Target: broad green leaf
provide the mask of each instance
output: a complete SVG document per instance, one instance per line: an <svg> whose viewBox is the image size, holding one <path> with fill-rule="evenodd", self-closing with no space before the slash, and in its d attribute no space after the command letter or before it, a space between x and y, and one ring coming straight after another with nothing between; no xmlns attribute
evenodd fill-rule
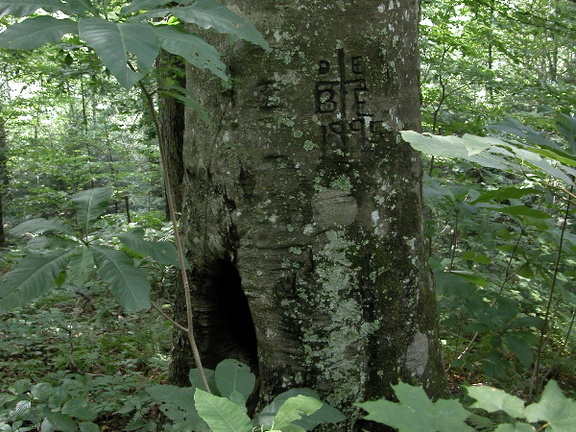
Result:
<svg viewBox="0 0 576 432"><path fill-rule="evenodd" d="M229 397L234 392L238 392L243 395L246 400L254 388L255 382L255 375L250 372L250 368L246 365L236 360L230 359L226 359L219 363L215 370L215 381L220 394L225 397Z"/></svg>
<svg viewBox="0 0 576 432"><path fill-rule="evenodd" d="M484 287L488 285L488 283L483 277L479 275L474 272L463 270L454 270L449 273L454 274L466 279L471 282L479 286Z"/></svg>
<svg viewBox="0 0 576 432"><path fill-rule="evenodd" d="M491 413L499 411L504 411L512 417L515 418L523 418L524 402L519 398L513 395L508 394L502 390L491 387L483 386L466 386L467 391L469 396L477 400L470 408L479 408Z"/></svg>
<svg viewBox="0 0 576 432"><path fill-rule="evenodd" d="M59 19L49 16L39 16L39 17L27 19L21 22L10 26L0 34L0 47L2 48L27 50L36 48L49 43L58 43L65 34L78 34L78 27L77 23L69 19Z"/></svg>
<svg viewBox="0 0 576 432"><path fill-rule="evenodd" d="M98 246L91 247L99 277L106 283L117 300L124 308L130 312L136 312L141 310L150 308L150 294L151 288L144 272L133 265L133 260L124 252Z"/></svg>
<svg viewBox="0 0 576 432"><path fill-rule="evenodd" d="M175 0L134 0L128 5L122 8L120 13L123 17L132 13L141 11L148 10L161 6L163 6L174 1ZM194 1L192 0L188 0L187 3ZM178 3L183 3L182 1L178 1Z"/></svg>
<svg viewBox="0 0 576 432"><path fill-rule="evenodd" d="M544 193L544 191L540 189L532 187L525 188L511 187L503 187L505 188L500 188L490 191L483 193L471 203L474 204L481 202L487 202L492 200L499 201L507 200L512 199L518 199L528 195L539 195Z"/></svg>
<svg viewBox="0 0 576 432"><path fill-rule="evenodd" d="M30 254L22 259L14 270L8 273L4 282L0 284L0 314L4 313L14 308L25 305L56 287L56 281L62 272L64 272L69 262L74 250L60 250L53 253L42 255Z"/></svg>
<svg viewBox="0 0 576 432"><path fill-rule="evenodd" d="M281 407L287 399L299 395L303 395L311 397L318 400L320 399L319 395L313 390L305 388L296 388L285 392L275 397L273 401L262 410L257 416L258 423L266 427L271 428L274 421L274 418ZM337 423L345 420L346 418L341 412L327 404L323 403L322 408L311 414L293 423L306 430L312 430L321 423Z"/></svg>
<svg viewBox="0 0 576 432"><path fill-rule="evenodd" d="M414 149L428 155L439 157L445 157L450 158L454 157L461 158L468 158L468 152L462 143L461 138L453 136L438 136L426 134L421 134L414 131L401 131L401 135L404 141L408 142Z"/></svg>
<svg viewBox="0 0 576 432"><path fill-rule="evenodd" d="M368 414L364 418L397 428L401 432L474 432L473 428L464 422L471 415L457 400L439 400L434 403L430 401L421 387L415 387L404 383L400 383L393 387L399 400L398 404L384 399L356 404L366 410Z"/></svg>
<svg viewBox="0 0 576 432"><path fill-rule="evenodd" d="M172 243L165 241L148 241L143 239L143 230L137 228L117 236L120 241L129 249L143 255L149 256L162 265L172 265L179 267L178 253L175 247Z"/></svg>
<svg viewBox="0 0 576 432"><path fill-rule="evenodd" d="M194 403L194 389L178 387L171 385L156 385L146 389L154 401L158 403L161 410L170 420L187 428L187 430L202 431L208 430L206 423L200 417Z"/></svg>
<svg viewBox="0 0 576 432"><path fill-rule="evenodd" d="M80 421L79 426L81 432L100 432L101 430L99 426L95 423L91 422L81 422Z"/></svg>
<svg viewBox="0 0 576 432"><path fill-rule="evenodd" d="M78 224L82 232L87 235L94 223L104 212L113 193L112 188L108 187L102 187L86 190L78 193L72 196L71 199L76 211Z"/></svg>
<svg viewBox="0 0 576 432"><path fill-rule="evenodd" d="M204 389L204 385L200 376L198 369L195 368L190 370L188 376L190 381L193 388L199 388ZM218 389L216 388L215 373L213 370L205 368L204 373L209 386L212 393L217 394Z"/></svg>
<svg viewBox="0 0 576 432"><path fill-rule="evenodd" d="M513 332L505 334L504 341L509 350L517 357L520 362L525 368L529 368L533 361L533 354L532 349L530 345L522 336L523 335Z"/></svg>
<svg viewBox="0 0 576 432"><path fill-rule="evenodd" d="M72 284L79 288L84 285L84 284L89 278L94 269L94 265L95 265L92 253L89 248L83 245L75 251L70 260L70 266L68 272L68 278Z"/></svg>
<svg viewBox="0 0 576 432"><path fill-rule="evenodd" d="M154 32L151 25L142 23L115 23L99 18L85 18L79 20L79 33L81 38L94 49L99 58L124 88L129 89L149 71L158 55L159 49ZM136 72L129 67L129 53L134 55L141 73Z"/></svg>
<svg viewBox="0 0 576 432"><path fill-rule="evenodd" d="M478 252L471 251L467 251L462 254L462 259L467 260L473 261L478 263L487 265L490 264L491 260L488 256L482 253Z"/></svg>
<svg viewBox="0 0 576 432"><path fill-rule="evenodd" d="M12 229L11 230L11 234L16 235L20 235L26 233L49 233L68 234L72 235L75 233L60 219L56 218L48 220L43 218L39 218L23 222Z"/></svg>
<svg viewBox="0 0 576 432"><path fill-rule="evenodd" d="M508 423L502 424L501 424L496 428L494 432L535 432L535 429L530 425L526 423L523 423L517 422L513 424Z"/></svg>
<svg viewBox="0 0 576 432"><path fill-rule="evenodd" d="M86 12L90 12L95 16L99 16L99 10L94 6L90 0L63 0L66 4L66 8L61 9L67 13L73 14L75 13L85 17Z"/></svg>
<svg viewBox="0 0 576 432"><path fill-rule="evenodd" d="M566 140L572 153L576 155L576 118L565 114L561 114L557 119L557 123L556 124L558 132L560 132Z"/></svg>
<svg viewBox="0 0 576 432"><path fill-rule="evenodd" d="M288 398L282 405L278 411L274 419L274 428L280 430L286 430L290 424L300 419L304 416L308 416L319 410L322 407L323 403L316 399L305 395L299 395Z"/></svg>
<svg viewBox="0 0 576 432"><path fill-rule="evenodd" d="M465 147L468 153L468 156L473 156L481 153L486 150L490 149L494 145L499 145L503 143L502 141L496 138L492 137L482 137L470 134L465 134L462 138L462 143Z"/></svg>
<svg viewBox="0 0 576 432"><path fill-rule="evenodd" d="M532 423L539 422L546 422L548 426L545 431L554 432L576 432L576 401L568 398L563 394L556 381L552 380L547 383L539 402L530 405L526 407L524 412L528 421Z"/></svg>
<svg viewBox="0 0 576 432"><path fill-rule="evenodd" d="M208 425L212 432L250 432L252 429L250 419L247 415L238 405L223 397L216 396L203 391L197 388L194 395L196 407L200 416Z"/></svg>
<svg viewBox="0 0 576 432"><path fill-rule="evenodd" d="M58 11L62 6L62 2L59 0L0 0L0 17L7 15L11 15L17 17L21 17L28 16L40 9L43 9L48 12Z"/></svg>
<svg viewBox="0 0 576 432"><path fill-rule="evenodd" d="M547 219L551 217L551 215L541 210L534 209L523 205L519 205L515 206L508 206L504 207L494 208L492 209L494 210L514 216L527 216L532 218L541 219Z"/></svg>
<svg viewBox="0 0 576 432"><path fill-rule="evenodd" d="M55 430L63 432L77 432L76 422L69 416L59 412L48 412L44 421L42 425L42 431L47 430ZM46 421L47 425L44 424ZM51 429L44 429L49 428Z"/></svg>
<svg viewBox="0 0 576 432"><path fill-rule="evenodd" d="M157 26L153 28L161 47L172 54L180 56L190 63L200 69L207 69L215 75L225 81L229 80L226 74L226 67L220 59L220 55L216 49L201 38L195 35L188 33L181 29L173 26Z"/></svg>
<svg viewBox="0 0 576 432"><path fill-rule="evenodd" d="M205 29L212 28L221 33L230 34L244 40L251 42L268 50L270 48L268 44L264 39L259 31L255 29L253 25L237 15L229 9L220 3L214 0L197 0L193 5L185 7L178 7L171 9L172 13L183 21L196 24Z"/></svg>
<svg viewBox="0 0 576 432"><path fill-rule="evenodd" d="M69 400L63 405L62 409L62 413L83 421L91 421L95 420L97 416L97 412L89 408L89 401L84 398L80 398L76 397Z"/></svg>

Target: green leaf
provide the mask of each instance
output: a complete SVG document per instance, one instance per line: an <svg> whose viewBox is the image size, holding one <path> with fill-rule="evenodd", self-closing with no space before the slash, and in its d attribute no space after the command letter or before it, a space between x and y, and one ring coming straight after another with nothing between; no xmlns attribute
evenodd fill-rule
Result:
<svg viewBox="0 0 576 432"><path fill-rule="evenodd" d="M478 263L486 265L490 264L491 260L488 256L482 253L478 252L471 251L467 251L462 254L462 259L466 260L470 260Z"/></svg>
<svg viewBox="0 0 576 432"><path fill-rule="evenodd" d="M177 250L172 243L165 241L148 241L143 239L142 237L144 233L142 229L137 228L117 236L120 241L129 249L140 254L148 256L152 258L160 264L165 265L173 265L179 268L179 262Z"/></svg>
<svg viewBox="0 0 576 432"><path fill-rule="evenodd" d="M79 426L81 432L99 432L101 431L100 427L96 424L92 422L81 422L80 421Z"/></svg>
<svg viewBox="0 0 576 432"><path fill-rule="evenodd" d="M547 219L551 217L551 215L544 211L535 209L522 205L518 205L516 206L509 206L497 208L492 208L494 210L514 216L527 216L532 218L541 219Z"/></svg>
<svg viewBox="0 0 576 432"><path fill-rule="evenodd" d="M16 235L20 235L26 233L53 233L74 235L74 232L60 219L56 218L48 220L43 218L37 218L22 223L18 225L11 230L11 234Z"/></svg>
<svg viewBox="0 0 576 432"><path fill-rule="evenodd" d="M523 423L517 422L513 424L508 423L502 424L501 424L496 428L494 432L535 432L535 429L530 425L526 423Z"/></svg>
<svg viewBox="0 0 576 432"><path fill-rule="evenodd" d="M134 267L133 261L125 252L99 246L93 246L92 250L100 278L106 283L117 300L124 308L130 312L136 312L141 310L150 308L150 294L151 288L144 272L138 268Z"/></svg>
<svg viewBox="0 0 576 432"><path fill-rule="evenodd" d="M87 44L93 48L100 59L123 87L129 89L149 71L158 55L159 49L153 29L150 24L138 23L115 23L99 18L84 18L79 20L79 33L81 38L85 40ZM136 57L140 73L131 69L128 63L129 59L128 52Z"/></svg>
<svg viewBox="0 0 576 432"><path fill-rule="evenodd" d="M381 400L356 404L366 410L368 414L364 418L397 428L401 432L471 432L475 430L464 422L471 415L457 400L439 400L432 404L421 387L415 387L404 383L393 386L399 401L397 404L383 399Z"/></svg>
<svg viewBox="0 0 576 432"><path fill-rule="evenodd" d="M122 8L120 13L123 17L130 14L136 12L153 9L159 6L163 6L167 4L172 2L174 0L133 0L132 3ZM179 3L183 3L180 0ZM189 0L190 3L192 0Z"/></svg>
<svg viewBox="0 0 576 432"><path fill-rule="evenodd" d="M280 430L286 430L289 425L296 421L301 419L303 415L309 416L320 409L323 404L318 400L309 396L303 395L299 395L288 398L280 408L274 419L274 428Z"/></svg>
<svg viewBox="0 0 576 432"><path fill-rule="evenodd" d="M30 254L22 259L14 270L8 273L4 282L0 286L0 314L4 313L14 308L25 305L56 287L56 281L62 272L64 272L72 255L74 250L60 250L50 254L42 255Z"/></svg>
<svg viewBox="0 0 576 432"><path fill-rule="evenodd" d="M570 149L573 154L576 154L576 118L569 116L565 114L560 114L557 120L557 129L567 141L569 145Z"/></svg>
<svg viewBox="0 0 576 432"><path fill-rule="evenodd" d="M31 15L39 9L43 9L48 12L53 12L59 10L62 6L61 0L0 0L0 17L7 15L11 15L17 17L22 17Z"/></svg>
<svg viewBox="0 0 576 432"><path fill-rule="evenodd" d="M77 428L76 423L72 418L67 415L57 412L50 412L46 415L46 419L43 421L48 423L48 425L42 425L42 431L46 430L45 427L52 428L48 430L56 430L64 432L77 432Z"/></svg>
<svg viewBox="0 0 576 432"><path fill-rule="evenodd" d="M113 193L112 188L108 187L104 187L100 188L96 188L83 191L76 194L71 197L73 203L76 211L78 224L83 233L86 234L90 231L94 223L104 212Z"/></svg>
<svg viewBox="0 0 576 432"><path fill-rule="evenodd" d="M188 33L177 27L173 26L157 26L153 28L161 47L172 54L180 56L193 65L200 69L207 69L215 75L225 81L228 81L225 64L220 59L220 55L217 50L203 39L195 35Z"/></svg>
<svg viewBox="0 0 576 432"><path fill-rule="evenodd" d="M62 413L83 421L91 421L95 420L97 416L96 412L88 407L89 403L88 399L82 398L72 398L65 403L62 408Z"/></svg>
<svg viewBox="0 0 576 432"><path fill-rule="evenodd" d="M188 430L200 431L204 431L208 429L207 425L200 417L194 403L194 389L177 387L172 385L156 385L146 389L154 401L160 404L161 411L170 419L174 422L183 426Z"/></svg>
<svg viewBox="0 0 576 432"><path fill-rule="evenodd" d="M250 372L250 368L246 365L236 360L230 359L225 359L216 366L215 373L215 381L220 394L225 397L229 397L234 392L238 392L243 395L246 400L254 388L255 382L255 375Z"/></svg>
<svg viewBox="0 0 576 432"><path fill-rule="evenodd" d="M200 376L199 370L195 368L190 370L188 376L193 388L199 388L204 389L204 385ZM210 369L204 368L204 374L205 376L211 391L217 394L217 390L215 379L215 372Z"/></svg>
<svg viewBox="0 0 576 432"><path fill-rule="evenodd" d="M75 251L70 260L70 266L68 272L68 278L72 284L79 288L84 285L84 284L89 278L94 269L94 265L95 265L92 253L89 248L83 245Z"/></svg>
<svg viewBox="0 0 576 432"><path fill-rule="evenodd" d="M274 418L277 413L286 400L297 395L305 395L320 400L319 395L313 390L305 388L295 388L287 391L275 397L273 401L268 405L257 415L257 419L260 425L270 428L274 422ZM337 423L345 420L347 418L338 410L323 402L322 407L318 410L310 415L303 418L293 423L306 430L311 430L320 424L325 423Z"/></svg>
<svg viewBox="0 0 576 432"><path fill-rule="evenodd" d="M457 275L479 286L484 287L488 285L488 282L481 276L473 272L464 270L453 270L449 273Z"/></svg>
<svg viewBox="0 0 576 432"><path fill-rule="evenodd" d="M496 201L500 201L512 199L518 199L528 195L538 194L542 194L543 190L531 187L527 188L509 187L505 187L482 193L479 197L471 203L474 204L481 202Z"/></svg>
<svg viewBox="0 0 576 432"><path fill-rule="evenodd" d="M99 16L99 10L92 4L90 0L63 0L66 4L66 8L61 9L70 14L80 14L81 16L85 16L86 12L90 12L95 16Z"/></svg>
<svg viewBox="0 0 576 432"><path fill-rule="evenodd" d="M0 47L2 48L27 50L36 48L49 43L58 43L65 34L78 34L78 27L77 23L69 19L59 19L49 16L41 16L34 18L30 18L19 23L9 26L4 32L0 33Z"/></svg>
<svg viewBox="0 0 576 432"><path fill-rule="evenodd" d="M503 411L514 418L524 418L523 412L524 408L524 402L519 398L513 395L508 394L502 390L486 386L465 386L469 396L477 400L470 408L479 408L491 413L499 411Z"/></svg>
<svg viewBox="0 0 576 432"><path fill-rule="evenodd" d="M175 16L188 23L194 23L205 29L212 28L218 32L232 35L260 46L267 50L271 49L259 31L250 23L237 15L229 9L220 3L214 0L198 0L192 6L172 8L171 11Z"/></svg>
<svg viewBox="0 0 576 432"><path fill-rule="evenodd" d="M533 353L530 344L523 338L521 333L512 332L505 335L504 341L509 350L517 357L520 362L525 368L529 368L533 361Z"/></svg>
<svg viewBox="0 0 576 432"><path fill-rule="evenodd" d="M223 397L216 396L203 391L200 389L196 389L194 396L196 407L200 416L208 425L213 432L250 432L252 428L250 419L242 409L236 404Z"/></svg>
<svg viewBox="0 0 576 432"><path fill-rule="evenodd" d="M576 432L576 403L573 399L566 398L560 389L556 381L552 380L547 383L542 395L540 401L532 404L526 407L524 412L529 422L533 423L542 421L548 424L546 431L553 432Z"/></svg>

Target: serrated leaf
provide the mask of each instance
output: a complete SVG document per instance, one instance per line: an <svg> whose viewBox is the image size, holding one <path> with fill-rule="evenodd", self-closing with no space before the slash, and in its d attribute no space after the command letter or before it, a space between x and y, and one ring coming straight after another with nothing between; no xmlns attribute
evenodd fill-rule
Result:
<svg viewBox="0 0 576 432"><path fill-rule="evenodd" d="M103 281L107 284L117 301L129 312L135 312L150 308L150 294L151 288L144 272L133 265L133 261L125 252L99 246L95 246L91 248L97 268L98 274Z"/></svg>
<svg viewBox="0 0 576 432"><path fill-rule="evenodd" d="M60 250L53 253L42 255L30 254L22 259L14 270L8 273L4 282L0 284L0 314L4 313L14 308L25 305L56 287L56 281L61 273L65 271L71 256L74 250Z"/></svg>
<svg viewBox="0 0 576 432"><path fill-rule="evenodd" d="M194 398L199 415L208 425L213 432L250 432L252 428L250 419L242 409L238 405L223 397L216 396L203 391L199 389L195 390Z"/></svg>
<svg viewBox="0 0 576 432"><path fill-rule="evenodd" d="M171 9L172 13L183 21L189 23L194 23L205 29L212 28L221 33L230 34L240 39L246 40L269 50L269 46L260 33L252 24L242 18L220 3L214 0L198 0L193 5L184 7L178 7Z"/></svg>
<svg viewBox="0 0 576 432"><path fill-rule="evenodd" d="M78 224L83 233L86 234L90 231L94 223L104 212L113 193L112 188L108 187L104 187L100 188L96 188L83 191L76 194L71 197L74 206L76 211Z"/></svg>
<svg viewBox="0 0 576 432"><path fill-rule="evenodd" d="M58 11L62 5L61 0L0 0L0 17L7 15L11 15L17 17L21 17L28 16L40 9L43 9L48 12Z"/></svg>
<svg viewBox="0 0 576 432"><path fill-rule="evenodd" d="M477 400L470 408L479 408L491 413L499 411L504 411L512 417L515 418L523 418L524 402L519 398L513 395L508 394L502 390L486 386L466 386L467 391L469 396Z"/></svg>
<svg viewBox="0 0 576 432"><path fill-rule="evenodd" d="M159 47L153 30L150 24L136 23L115 23L99 18L85 18L79 20L79 35L88 45L94 49L99 58L124 88L129 89L151 69L159 53ZM129 53L135 56L140 72L136 72L129 67Z"/></svg>
<svg viewBox="0 0 576 432"><path fill-rule="evenodd" d="M30 18L16 24L10 26L0 34L0 47L2 48L27 50L36 48L49 43L58 43L65 34L78 34L78 24L70 19L59 19L49 16L39 16L41 17Z"/></svg>
<svg viewBox="0 0 576 432"><path fill-rule="evenodd" d="M248 366L236 360L230 359L225 359L216 366L215 373L215 379L216 385L222 396L229 397L232 393L237 392L243 395L246 400L254 388L255 382L255 375L250 370Z"/></svg>
<svg viewBox="0 0 576 432"><path fill-rule="evenodd" d="M319 410L323 404L315 398L301 394L299 395L288 398L280 408L274 419L274 428L280 430L285 430L289 425L305 416L308 416Z"/></svg>
<svg viewBox="0 0 576 432"><path fill-rule="evenodd" d="M56 218L48 220L43 218L37 218L22 223L11 229L11 234L16 235L20 235L26 233L53 233L74 235L74 232L60 219Z"/></svg>
<svg viewBox="0 0 576 432"><path fill-rule="evenodd" d="M563 394L556 381L552 380L547 383L539 402L534 403L526 407L524 412L529 422L533 423L542 421L548 424L546 431L555 432L576 432L576 401L568 398Z"/></svg>
<svg viewBox="0 0 576 432"><path fill-rule="evenodd" d="M68 271L68 277L71 283L79 289L89 278L94 269L95 263L91 252L89 248L85 246L82 246L75 251L70 260L70 267Z"/></svg>
<svg viewBox="0 0 576 432"><path fill-rule="evenodd" d="M148 256L152 258L160 264L165 265L173 265L179 268L179 262L177 250L173 244L165 241L150 241L142 239L143 231L137 228L117 236L120 241L129 249L140 254Z"/></svg>
<svg viewBox="0 0 576 432"><path fill-rule="evenodd" d="M471 432L475 430L464 422L471 415L457 400L442 400L432 403L426 395L423 389L403 383L393 386L399 400L398 404L383 399L376 401L355 404L369 412L364 418L397 428L401 432Z"/></svg>
<svg viewBox="0 0 576 432"><path fill-rule="evenodd" d="M203 39L195 35L188 33L181 29L173 26L155 26L154 31L162 48L172 54L180 56L193 65L200 69L206 69L223 80L228 81L225 64L220 59L220 55L217 50Z"/></svg>

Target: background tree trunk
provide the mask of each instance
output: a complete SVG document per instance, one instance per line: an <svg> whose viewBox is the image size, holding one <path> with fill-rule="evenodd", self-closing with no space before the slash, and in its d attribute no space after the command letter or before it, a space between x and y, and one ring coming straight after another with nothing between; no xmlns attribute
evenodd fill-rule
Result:
<svg viewBox="0 0 576 432"><path fill-rule="evenodd" d="M424 245L420 158L399 138L399 129L419 129L418 1L330 0L239 0L231 3L260 29L274 48L269 54L249 44L221 44L234 83L229 90L192 69L188 73L189 89L197 93L213 119L209 126L188 113L184 143L183 224L190 259L197 334L206 367L213 367L224 358L233 357L248 363L260 378L260 405L290 387L308 387L317 390L330 403L354 417L354 402L392 395L390 385L400 380L423 384L433 396L443 392L443 370L436 332L435 299ZM184 342L178 341L174 354L173 382L184 382L189 366Z"/></svg>
<svg viewBox="0 0 576 432"><path fill-rule="evenodd" d="M7 162L8 153L6 136L5 123L2 117L2 108L0 105L0 247L5 243L4 220L3 200L7 187L9 179L8 173Z"/></svg>

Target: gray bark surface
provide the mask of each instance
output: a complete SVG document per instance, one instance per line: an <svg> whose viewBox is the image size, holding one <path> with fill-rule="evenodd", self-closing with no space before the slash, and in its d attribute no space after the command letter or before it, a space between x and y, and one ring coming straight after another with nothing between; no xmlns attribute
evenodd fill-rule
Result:
<svg viewBox="0 0 576 432"><path fill-rule="evenodd" d="M436 333L436 312L423 232L420 159L399 137L399 129L419 129L418 1L245 0L227 4L252 21L263 33L274 49L268 53L249 44L219 41L234 84L228 89L193 69L188 72L189 89L197 93L213 119L209 126L188 113L184 143L183 227L190 259L197 335L206 366L211 367L231 356L248 363L260 376L259 405L291 387L308 387L317 390L329 403L353 415L352 403L391 395L390 384L401 380L423 384L433 395L443 391L443 373ZM182 381L190 364L185 361L185 342L176 343L172 381Z"/></svg>

